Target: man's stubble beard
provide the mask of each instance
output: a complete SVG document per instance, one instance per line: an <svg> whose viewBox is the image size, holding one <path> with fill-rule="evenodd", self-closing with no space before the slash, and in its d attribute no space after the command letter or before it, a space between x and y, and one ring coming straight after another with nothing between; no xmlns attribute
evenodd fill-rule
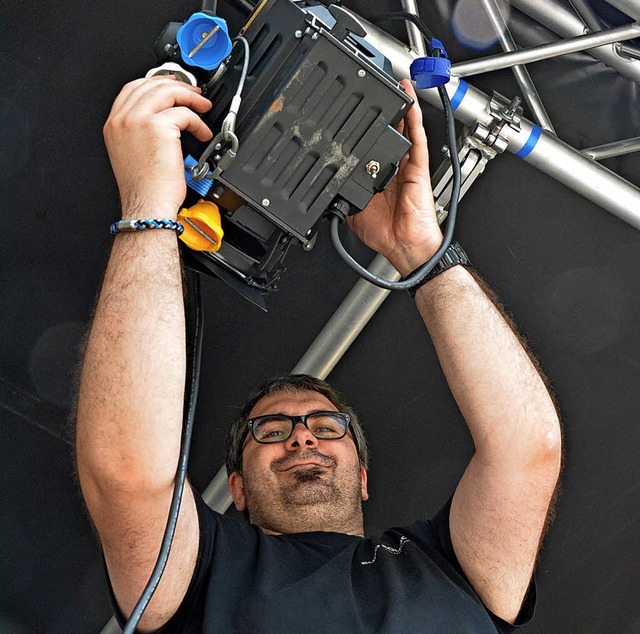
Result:
<svg viewBox="0 0 640 634"><path fill-rule="evenodd" d="M328 531L348 532L353 524L362 524L361 492L361 479L359 465L352 471L342 471L336 474L335 467L328 469L317 466L301 469L292 474L277 476L279 485L275 490L265 485L266 479L257 474L245 473L243 477L246 503L252 522L262 528L284 533L289 532Z"/></svg>

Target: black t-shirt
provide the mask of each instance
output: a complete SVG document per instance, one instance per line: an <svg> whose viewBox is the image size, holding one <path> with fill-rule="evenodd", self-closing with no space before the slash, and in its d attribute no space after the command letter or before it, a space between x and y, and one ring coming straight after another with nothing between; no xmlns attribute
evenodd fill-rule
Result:
<svg viewBox="0 0 640 634"><path fill-rule="evenodd" d="M416 522L409 527L389 529L378 539L356 537L338 533L312 532L276 536L266 535L257 527L239 523L212 511L196 493L201 535L196 569L183 603L168 623L160 630L161 634L194 633L221 634L225 633L280 634L287 632L306 634L385 633L402 634L421 633L448 634L509 632L528 623L533 615L536 598L534 581L514 627L488 612L467 581L454 555L449 530L449 502L433 520Z"/></svg>

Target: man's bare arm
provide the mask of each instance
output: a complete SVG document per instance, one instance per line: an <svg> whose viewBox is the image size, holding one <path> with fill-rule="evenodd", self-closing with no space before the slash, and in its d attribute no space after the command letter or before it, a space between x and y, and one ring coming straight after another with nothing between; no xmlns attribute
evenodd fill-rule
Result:
<svg viewBox="0 0 640 634"><path fill-rule="evenodd" d="M557 482L560 462L560 429L557 414L543 381L515 334L467 269L457 265L441 274L417 291L416 301L435 346L448 382L473 436L476 451L454 495L450 519L453 545L462 568L487 607L505 620L515 620L529 584L549 506ZM437 223L429 176L427 143L419 107L413 105L399 128L412 143L411 152L402 160L398 175L385 191L373 198L364 211L346 219L363 241L381 253L405 276L428 260L440 246L442 235ZM411 83L405 80L403 84L410 95L417 99Z"/></svg>
<svg viewBox="0 0 640 634"><path fill-rule="evenodd" d="M510 622L515 620L529 586L551 502L557 485L561 460L561 431L556 409L543 380L515 333L469 271L457 265L425 285L416 295L417 304L431 336L448 383L472 434L476 451L457 488L452 503L450 523L453 546L462 568L486 606L495 614Z"/></svg>
<svg viewBox="0 0 640 634"><path fill-rule="evenodd" d="M157 557L168 514L180 448L185 372L185 329L181 270L176 233L168 230L148 230L116 236L88 340L81 376L77 417L77 464L82 490L103 547L112 586L121 609L128 616L143 590ZM105 128L105 138L121 195L124 218L175 218L185 193L179 133L186 128L205 141L211 133L192 110L205 111L210 105L196 90L165 77L129 83L117 98ZM142 631L150 631L162 625L178 608L194 570L198 544L198 525L194 499L187 486L183 500L174 543L163 579L141 622Z"/></svg>

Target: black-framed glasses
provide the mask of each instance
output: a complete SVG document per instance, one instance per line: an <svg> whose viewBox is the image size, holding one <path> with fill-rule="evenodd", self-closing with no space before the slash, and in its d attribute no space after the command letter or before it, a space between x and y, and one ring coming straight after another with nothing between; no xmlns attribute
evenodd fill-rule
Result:
<svg viewBox="0 0 640 634"><path fill-rule="evenodd" d="M299 416L292 416L281 414L269 414L249 419L247 424L255 441L264 444L284 442L290 438L296 425L300 422L319 440L336 440L346 437L351 416L346 412L322 411Z"/></svg>

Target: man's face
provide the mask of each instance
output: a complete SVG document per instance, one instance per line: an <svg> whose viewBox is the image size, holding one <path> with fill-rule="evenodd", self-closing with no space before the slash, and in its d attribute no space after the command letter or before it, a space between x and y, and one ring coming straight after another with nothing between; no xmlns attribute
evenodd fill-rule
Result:
<svg viewBox="0 0 640 634"><path fill-rule="evenodd" d="M249 433L243 448L243 475L234 472L229 479L230 488L238 511L248 510L252 521L266 532L280 533L319 530L362 534L361 500L367 500L366 473L360 465L356 447L350 432L340 440L317 440L303 424L297 424L288 440L281 443L265 444L257 443ZM251 409L250 418L267 414L305 415L317 411L336 411L336 407L324 396L314 391L289 392L281 391L264 397Z"/></svg>

